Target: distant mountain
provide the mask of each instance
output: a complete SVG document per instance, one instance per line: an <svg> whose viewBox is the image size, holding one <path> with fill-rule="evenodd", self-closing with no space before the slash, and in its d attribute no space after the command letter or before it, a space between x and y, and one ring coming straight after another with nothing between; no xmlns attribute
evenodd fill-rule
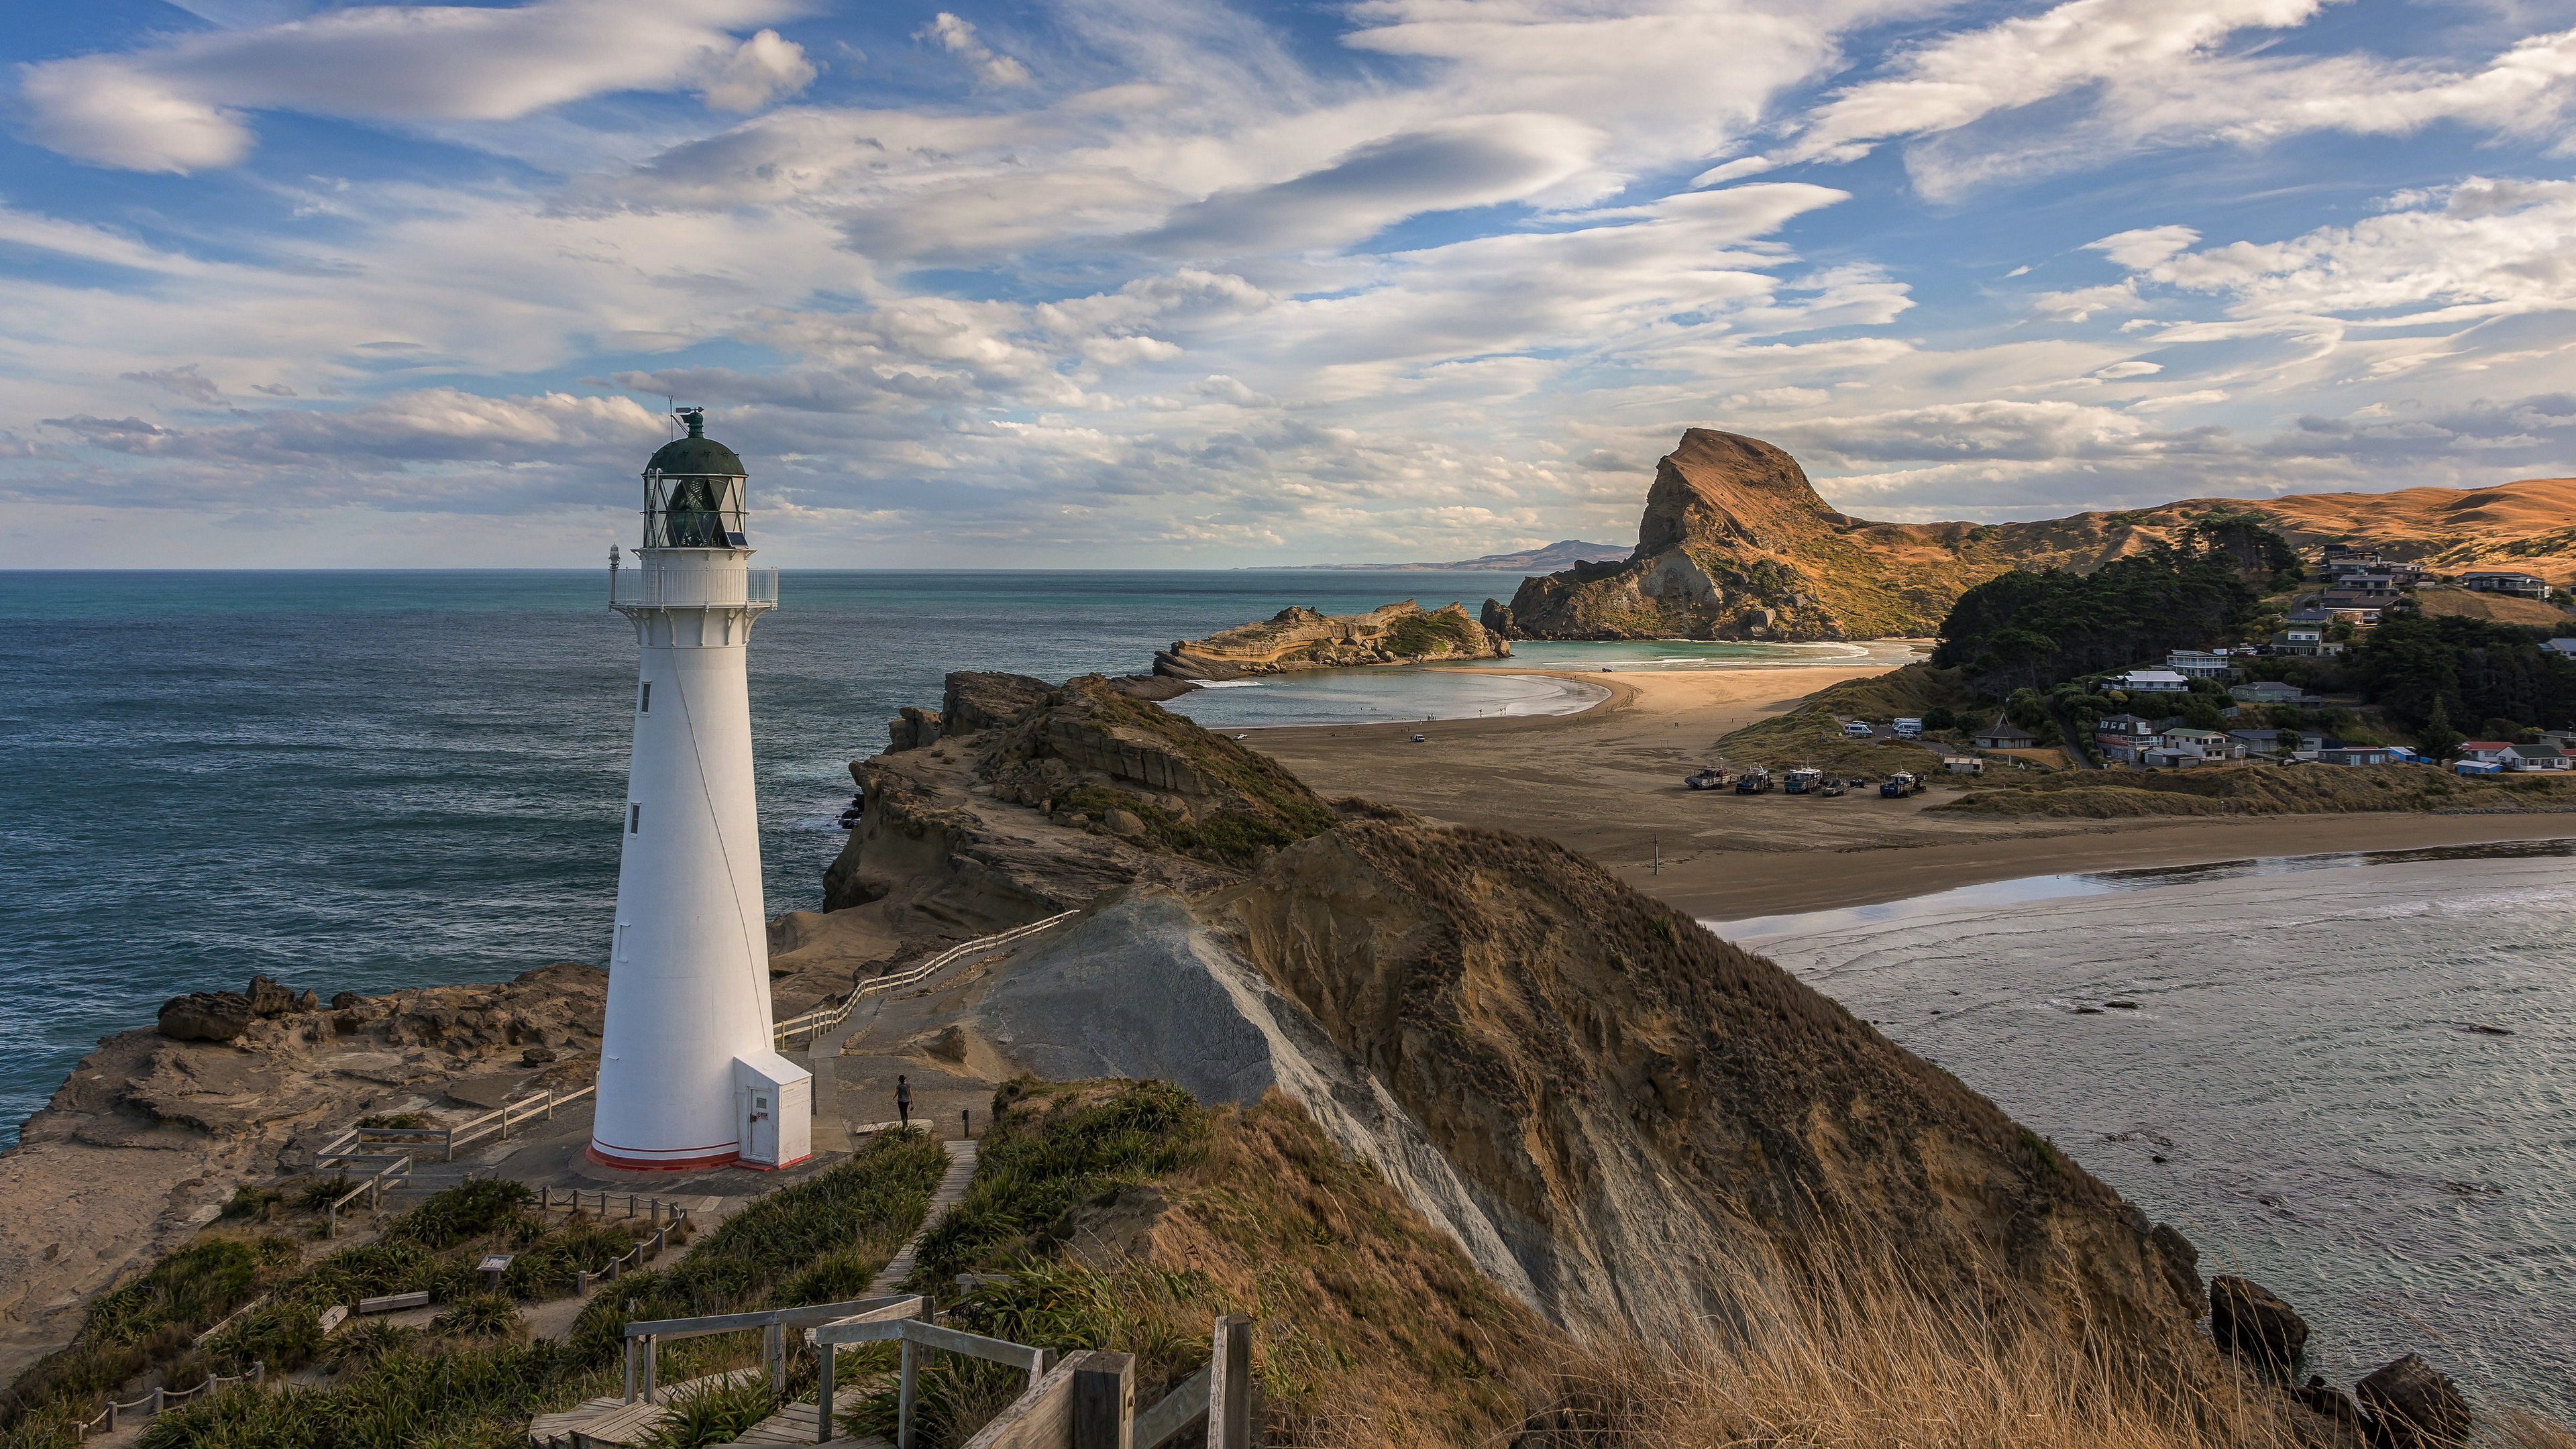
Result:
<svg viewBox="0 0 2576 1449"><path fill-rule="evenodd" d="M1537 572L1554 572L1587 562L1627 559L1634 551L1630 546L1564 540L1533 550L1504 554L1494 554L1464 561L1286 566L1261 566L1267 568L1373 570L1475 570Z"/></svg>

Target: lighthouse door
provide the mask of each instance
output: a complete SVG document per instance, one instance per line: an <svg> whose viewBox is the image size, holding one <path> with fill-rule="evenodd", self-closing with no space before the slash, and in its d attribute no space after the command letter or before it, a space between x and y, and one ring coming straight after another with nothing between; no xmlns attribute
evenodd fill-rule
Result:
<svg viewBox="0 0 2576 1449"><path fill-rule="evenodd" d="M754 1088L747 1093L748 1104L743 1156L758 1162L775 1163L778 1156L778 1126L773 1105L776 1094L774 1088L763 1086Z"/></svg>

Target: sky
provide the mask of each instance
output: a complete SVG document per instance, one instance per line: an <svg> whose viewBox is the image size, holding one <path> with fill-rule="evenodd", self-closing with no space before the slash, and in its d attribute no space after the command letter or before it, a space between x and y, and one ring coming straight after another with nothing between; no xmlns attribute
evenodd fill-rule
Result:
<svg viewBox="0 0 2576 1449"><path fill-rule="evenodd" d="M1747 433L1790 449L1834 507L1875 520L2028 519L2192 497L2456 487L2576 473L2576 0L1385 0L1267 5L1206 0L567 0L388 7L277 0L92 0L16 8L0 45L0 376L0 568L589 566L636 533L637 471L687 404L747 460L761 562L796 567L1202 567L1459 558L1566 538L1629 543L1654 462L1691 425Z"/></svg>

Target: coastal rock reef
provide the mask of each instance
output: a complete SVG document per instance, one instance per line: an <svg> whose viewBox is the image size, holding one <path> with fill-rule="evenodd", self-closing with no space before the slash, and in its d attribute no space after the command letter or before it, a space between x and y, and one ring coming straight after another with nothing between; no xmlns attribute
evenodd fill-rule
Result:
<svg viewBox="0 0 2576 1449"><path fill-rule="evenodd" d="M2576 573L2576 480L2527 480L2480 491L2421 489L2386 495L2298 495L2261 500L2193 499L2140 510L2088 512L2057 520L1997 523L1877 523L1827 506L1792 455L1769 443L1732 433L1693 427L1657 466L1640 521L1637 549L1626 561L1595 562L1524 580L1508 605L1488 599L1480 619L1507 639L1689 638L1794 641L1931 636L1962 592L2010 570L2062 568L2081 574L2178 537L2209 516L2253 513L2297 547L2345 539L2395 557L2461 568L2501 566L2563 581Z"/></svg>
<svg viewBox="0 0 2576 1449"><path fill-rule="evenodd" d="M1410 599L1356 615L1333 616L1293 605L1267 620L1247 624L1194 641L1180 639L1154 657L1156 675L1183 680L1226 680L1294 670L1500 658L1510 655L1510 643L1455 602L1427 612Z"/></svg>

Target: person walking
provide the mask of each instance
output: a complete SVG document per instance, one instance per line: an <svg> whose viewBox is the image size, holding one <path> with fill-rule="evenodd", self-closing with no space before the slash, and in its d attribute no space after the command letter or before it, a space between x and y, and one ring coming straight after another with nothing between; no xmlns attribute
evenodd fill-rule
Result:
<svg viewBox="0 0 2576 1449"><path fill-rule="evenodd" d="M909 1121L909 1113L912 1102L912 1090L906 1077L899 1074L895 1090L896 1103L901 1124L908 1127Z"/></svg>

